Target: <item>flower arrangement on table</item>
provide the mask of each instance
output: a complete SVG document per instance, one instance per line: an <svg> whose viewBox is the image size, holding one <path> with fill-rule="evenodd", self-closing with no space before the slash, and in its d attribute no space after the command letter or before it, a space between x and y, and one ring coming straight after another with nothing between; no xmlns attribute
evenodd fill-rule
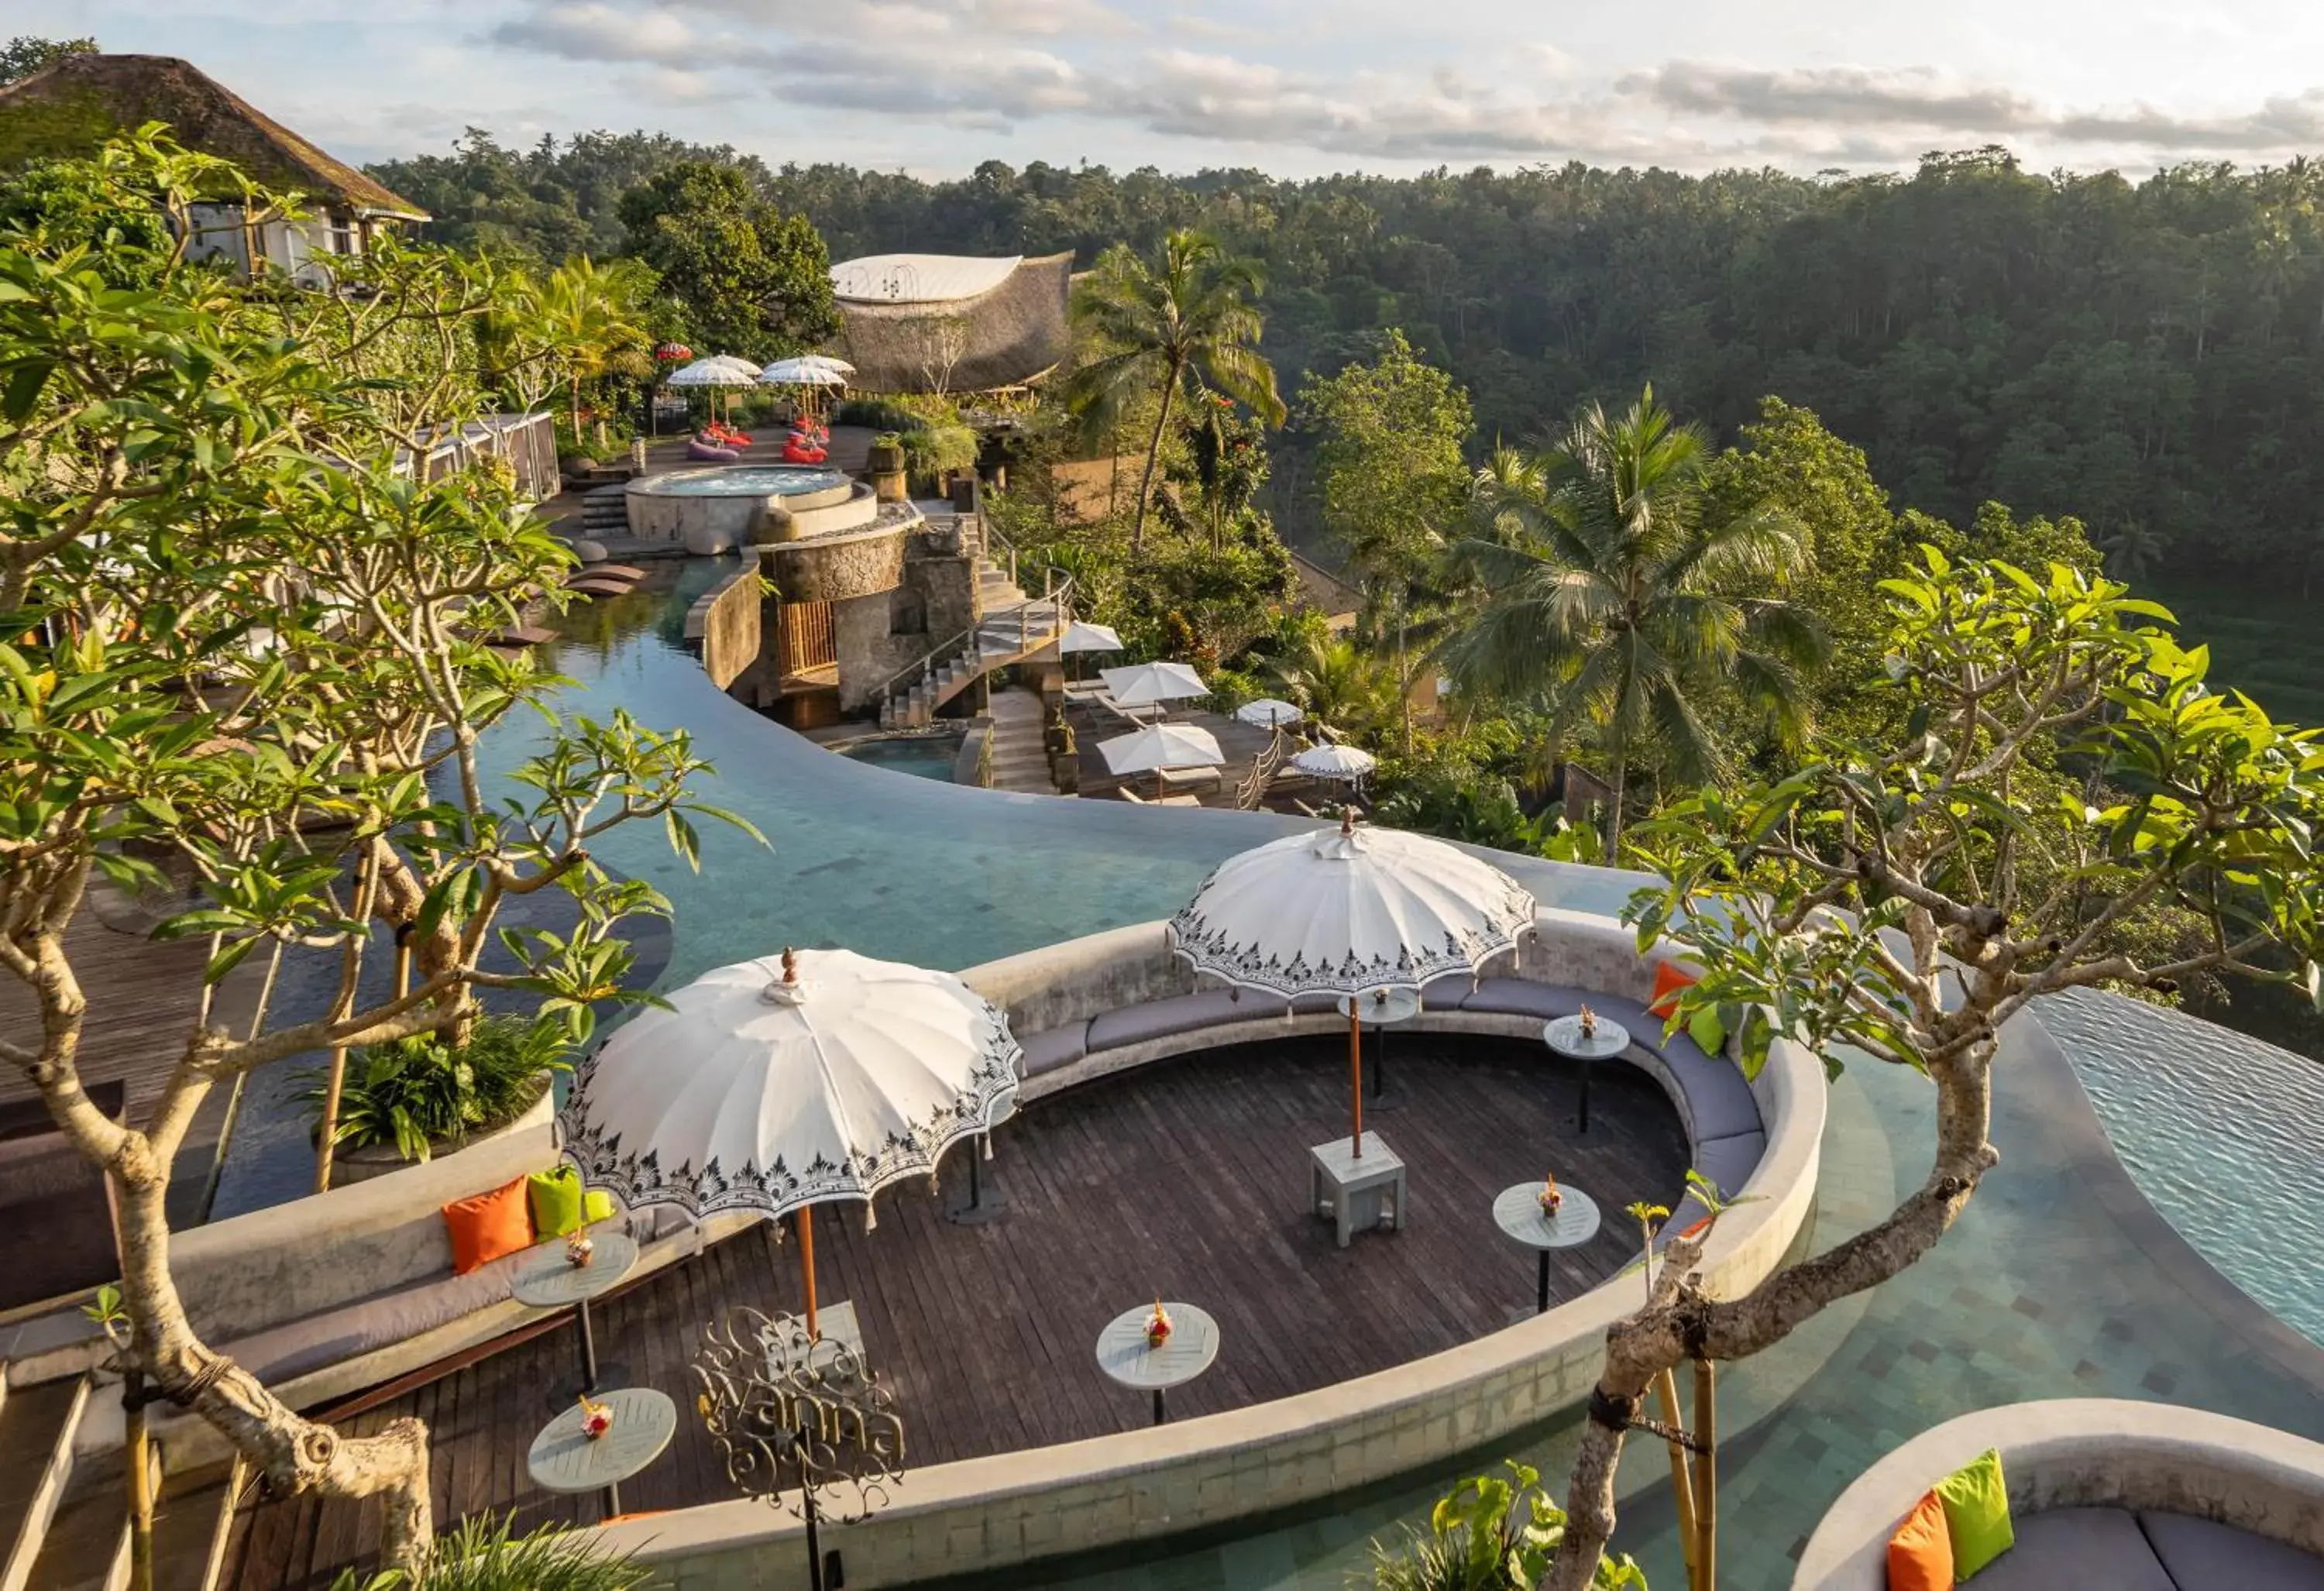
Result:
<svg viewBox="0 0 2324 1591"><path fill-rule="evenodd" d="M1168 1340L1174 1329L1173 1323L1158 1296L1143 1330L1148 1350L1158 1349Z"/></svg>
<svg viewBox="0 0 2324 1591"><path fill-rule="evenodd" d="M1594 1040L1597 1034L1598 1016L1588 1005L1584 1004L1580 1007L1578 1014L1578 1026L1581 1036L1585 1042Z"/></svg>
<svg viewBox="0 0 2324 1591"><path fill-rule="evenodd" d="M585 1392L578 1401L583 1412L582 1431L585 1437L593 1441L602 1439L611 1431L613 1422L613 1410L609 1403L595 1402Z"/></svg>
<svg viewBox="0 0 2324 1591"><path fill-rule="evenodd" d="M1554 1219L1562 1208L1563 1197L1553 1173L1545 1173L1544 1185L1537 1194L1538 1206L1545 1219Z"/></svg>
<svg viewBox="0 0 2324 1591"><path fill-rule="evenodd" d="M576 1269L585 1268L593 1263L595 1252L594 1241L585 1230L577 1229L567 1237L565 1246L565 1256L568 1264Z"/></svg>

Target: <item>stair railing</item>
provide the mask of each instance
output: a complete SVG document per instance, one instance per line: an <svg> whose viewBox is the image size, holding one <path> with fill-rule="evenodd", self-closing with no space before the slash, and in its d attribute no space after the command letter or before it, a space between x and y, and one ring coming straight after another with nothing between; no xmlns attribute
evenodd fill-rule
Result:
<svg viewBox="0 0 2324 1591"><path fill-rule="evenodd" d="M1238 784L1235 794L1236 805L1240 810L1253 811L1258 810L1275 775L1286 760L1291 741L1278 727L1273 734L1268 748L1255 759L1250 775Z"/></svg>

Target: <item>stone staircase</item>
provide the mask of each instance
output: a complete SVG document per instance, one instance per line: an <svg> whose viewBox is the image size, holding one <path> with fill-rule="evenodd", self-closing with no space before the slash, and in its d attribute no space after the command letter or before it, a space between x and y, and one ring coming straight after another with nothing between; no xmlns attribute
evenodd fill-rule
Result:
<svg viewBox="0 0 2324 1591"><path fill-rule="evenodd" d="M982 616L974 633L961 638L956 650L890 694L881 709L879 722L883 729L919 727L930 722L940 709L988 672L1017 661L1049 644L1065 625L1061 604L1053 599L1032 599L989 558L979 556L980 605Z"/></svg>
<svg viewBox="0 0 2324 1591"><path fill-rule="evenodd" d="M571 528L571 535L602 540L608 538L627 538L629 532L623 482L594 488L583 496L580 515Z"/></svg>
<svg viewBox="0 0 2324 1591"><path fill-rule="evenodd" d="M1045 795L1056 795L1044 744L1041 699L1031 690L1016 688L994 694L991 705L991 789Z"/></svg>

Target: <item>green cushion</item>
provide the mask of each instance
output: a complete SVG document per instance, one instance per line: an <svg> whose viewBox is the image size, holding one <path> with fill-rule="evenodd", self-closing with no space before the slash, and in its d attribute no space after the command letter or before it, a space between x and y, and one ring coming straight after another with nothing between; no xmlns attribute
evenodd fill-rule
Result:
<svg viewBox="0 0 2324 1591"><path fill-rule="evenodd" d="M531 1174L528 1179L529 1202L537 1241L567 1235L582 1224L584 1209L583 1192L577 1174L571 1166L564 1166L549 1172Z"/></svg>
<svg viewBox="0 0 2324 1591"><path fill-rule="evenodd" d="M2015 1540L1998 1450L1989 1449L1974 1461L1939 1483L1933 1489L1942 1502L1959 1580L1969 1579L2011 1548Z"/></svg>
<svg viewBox="0 0 2324 1591"><path fill-rule="evenodd" d="M1707 1056L1717 1057L1723 1052L1728 1032L1715 1005L1705 1005L1696 1011L1687 1026L1688 1035Z"/></svg>
<svg viewBox="0 0 2324 1591"><path fill-rule="evenodd" d="M616 1211L610 1193L601 1190L588 1190L583 1198L582 1219L585 1224L594 1224L613 1219Z"/></svg>

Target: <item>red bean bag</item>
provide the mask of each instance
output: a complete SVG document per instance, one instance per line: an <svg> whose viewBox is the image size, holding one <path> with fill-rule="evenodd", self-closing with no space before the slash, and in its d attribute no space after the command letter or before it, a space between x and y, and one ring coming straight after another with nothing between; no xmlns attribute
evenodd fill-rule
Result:
<svg viewBox="0 0 2324 1591"><path fill-rule="evenodd" d="M782 455L784 462L790 464L821 464L827 458L827 451L824 448L803 446L796 440L786 445Z"/></svg>

